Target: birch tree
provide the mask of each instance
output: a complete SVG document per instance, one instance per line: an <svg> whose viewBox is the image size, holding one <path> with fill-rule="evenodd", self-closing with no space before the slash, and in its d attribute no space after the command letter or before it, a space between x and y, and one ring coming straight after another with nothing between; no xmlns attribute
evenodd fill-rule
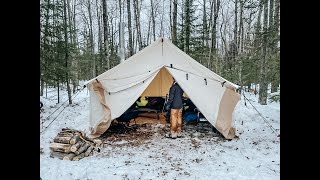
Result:
<svg viewBox="0 0 320 180"><path fill-rule="evenodd" d="M267 103L267 91L268 85L266 73L267 73L267 51L268 43L267 45L268 26L268 0L263 0L264 13L263 20L263 37L262 50L262 54L260 68L259 94L259 103L262 105L266 105Z"/></svg>

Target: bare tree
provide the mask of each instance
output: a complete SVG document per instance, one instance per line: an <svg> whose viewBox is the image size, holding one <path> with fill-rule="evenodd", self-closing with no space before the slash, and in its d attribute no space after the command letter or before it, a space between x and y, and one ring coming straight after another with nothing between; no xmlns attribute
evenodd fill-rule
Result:
<svg viewBox="0 0 320 180"><path fill-rule="evenodd" d="M68 63L69 57L69 49L68 38L68 34L67 13L67 5L66 0L63 1L64 5L62 6L64 6L63 10L64 14L64 34L65 50L65 59L66 75L65 79L66 77L67 88L68 98L69 104L72 104L71 93L71 91L69 81Z"/></svg>
<svg viewBox="0 0 320 180"><path fill-rule="evenodd" d="M238 35L238 41L237 43L239 52L242 53L243 49L243 35L244 37L243 30L244 32L243 25L243 21L244 17L243 16L243 12L244 0L239 0L240 2L240 18L239 16L240 21Z"/></svg>
<svg viewBox="0 0 320 180"><path fill-rule="evenodd" d="M267 91L268 85L266 73L267 73L267 49L268 43L267 45L268 26L268 0L263 0L264 11L263 22L263 42L262 44L263 48L261 60L260 73L260 78L259 85L260 83L259 90L259 103L262 105L266 105L267 103Z"/></svg>
<svg viewBox="0 0 320 180"><path fill-rule="evenodd" d="M214 0L214 15L212 27L211 36L212 39L211 44L210 53L212 50L212 54L215 58L217 53L216 54L217 48L216 46L217 42L217 22L220 6L220 0ZM217 58L215 61L216 63L215 68L218 69L218 62L219 62Z"/></svg>
<svg viewBox="0 0 320 180"><path fill-rule="evenodd" d="M234 26L234 44L236 44L237 46L238 42L237 44L238 38L237 39L238 24L238 0L235 0L235 11Z"/></svg>
<svg viewBox="0 0 320 180"><path fill-rule="evenodd" d="M41 84L40 91L40 96L43 96L44 88L44 74L46 73L47 61L45 57L44 58L48 45L48 39L47 34L48 36L49 20L49 12L50 0L48 0L46 7L43 3L43 7L45 7L45 23L43 37L43 41L42 50L40 51L41 55L40 56L41 60L40 62L43 68L40 68L40 80Z"/></svg>
<svg viewBox="0 0 320 180"><path fill-rule="evenodd" d="M203 22L202 20L203 31L202 34L203 32L202 37L203 35L202 40L202 46L205 47L207 46L208 48L208 42L209 38L208 27L207 17L206 8L206 0L203 0L203 20L202 18Z"/></svg>
<svg viewBox="0 0 320 180"><path fill-rule="evenodd" d="M87 7L89 19L89 31L90 47L90 54L93 55L94 53L94 47L93 30L92 18L91 7L91 1L89 0L87 2ZM94 57L93 59L92 74L92 78L95 77L96 77L96 61Z"/></svg>
<svg viewBox="0 0 320 180"><path fill-rule="evenodd" d="M142 39L141 35L140 22L140 12L138 0L133 0L134 3L133 4L134 7L135 21L137 33L137 42L139 46L139 50L143 49L142 48Z"/></svg>
<svg viewBox="0 0 320 180"><path fill-rule="evenodd" d="M131 19L131 4L130 0L127 0L127 8L128 20L128 24L129 40L129 56L132 56L133 54L133 49L132 38L132 34Z"/></svg>
<svg viewBox="0 0 320 180"><path fill-rule="evenodd" d="M184 30L185 35L184 42L184 53L185 51L188 55L190 50L189 48L191 47L189 47L190 41L190 35L191 31L190 33L191 24L190 20L191 20L190 12L190 8L192 5L192 0L186 0L185 3L185 20L184 24L185 32Z"/></svg>
<svg viewBox="0 0 320 180"><path fill-rule="evenodd" d="M279 35L280 15L280 0L274 0L276 1L271 0L270 3L270 13L272 16L271 18L274 20L269 21L269 34L270 50L273 56L272 57L272 65L273 69L271 79L272 80L271 85L271 92L273 92L277 91L277 88L280 82L280 67L279 69L280 60L278 44L279 40L280 40ZM274 14L273 11L273 7L271 10L271 6L272 8L274 2ZM270 19L270 14L269 17Z"/></svg>
<svg viewBox="0 0 320 180"><path fill-rule="evenodd" d="M99 67L97 64L97 71L96 69L97 74L101 74L104 70L104 66L103 62L104 64L103 56L102 54L104 53L103 46L101 28L102 30L101 25L101 14L99 9L100 5L99 6L98 0L96 0L96 12L98 28L98 56L96 56L96 60L97 59L99 63Z"/></svg>
<svg viewBox="0 0 320 180"><path fill-rule="evenodd" d="M157 40L156 39L155 30L155 19L154 4L154 0L151 0L151 12L152 22L153 36L153 41Z"/></svg>
<svg viewBox="0 0 320 180"><path fill-rule="evenodd" d="M108 23L107 8L107 4L106 0L102 0L103 16L103 30L104 44L103 42L104 46L104 59L106 63L106 67L104 68L109 69L110 69L109 51L108 32Z"/></svg>

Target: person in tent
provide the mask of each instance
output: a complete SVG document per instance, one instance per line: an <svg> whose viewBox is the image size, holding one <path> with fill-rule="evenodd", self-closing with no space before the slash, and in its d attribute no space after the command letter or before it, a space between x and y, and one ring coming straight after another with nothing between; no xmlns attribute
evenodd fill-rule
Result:
<svg viewBox="0 0 320 180"><path fill-rule="evenodd" d="M181 137L182 125L182 118L183 98L183 91L181 88L173 78L173 83L169 91L169 98L165 107L168 112L170 109L170 133L166 134L166 137L174 139L178 137L179 138Z"/></svg>

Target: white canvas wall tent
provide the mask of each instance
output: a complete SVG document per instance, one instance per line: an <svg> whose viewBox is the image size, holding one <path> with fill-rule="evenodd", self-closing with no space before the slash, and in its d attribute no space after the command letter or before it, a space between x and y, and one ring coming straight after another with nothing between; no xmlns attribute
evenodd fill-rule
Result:
<svg viewBox="0 0 320 180"><path fill-rule="evenodd" d="M98 137L108 129L112 121L123 114L140 96L160 96L164 97L169 91L173 77L196 106L210 123L227 139L233 139L235 135L234 121L232 115L235 107L240 99L240 94L236 93L237 85L221 77L202 65L182 51L167 39L160 38L120 64L96 77L86 82L88 88L90 93L90 138Z"/></svg>

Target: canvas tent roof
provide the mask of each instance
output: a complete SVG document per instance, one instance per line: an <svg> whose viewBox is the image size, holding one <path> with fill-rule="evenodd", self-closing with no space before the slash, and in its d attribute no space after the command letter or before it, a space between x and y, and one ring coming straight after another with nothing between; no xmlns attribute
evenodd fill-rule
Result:
<svg viewBox="0 0 320 180"><path fill-rule="evenodd" d="M212 125L228 139L233 139L235 136L235 131L232 114L237 103L240 99L240 95L235 91L238 86L230 82L203 66L178 48L167 39L160 38L154 42L126 60L122 63L94 78L86 82L88 86L90 94L90 122L91 138L98 137L108 129L112 120L118 117L128 109L142 94L145 96L166 96L172 83L172 76L192 101Z"/></svg>

